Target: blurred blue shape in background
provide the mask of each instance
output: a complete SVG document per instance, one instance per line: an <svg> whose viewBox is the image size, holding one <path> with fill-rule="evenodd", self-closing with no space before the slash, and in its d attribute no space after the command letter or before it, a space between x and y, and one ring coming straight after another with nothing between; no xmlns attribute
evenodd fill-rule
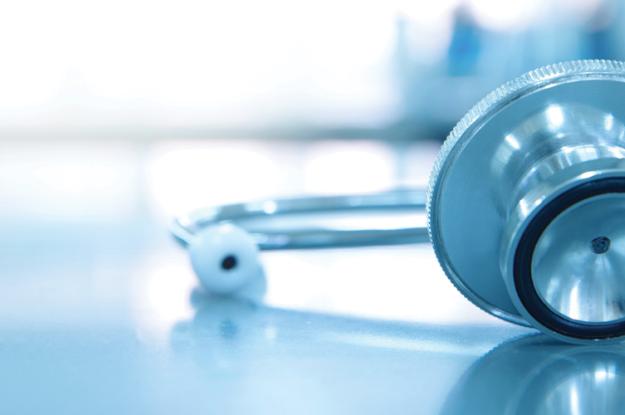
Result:
<svg viewBox="0 0 625 415"><path fill-rule="evenodd" d="M270 0L261 2L238 0L228 2L117 0L104 3L32 0L0 4L0 48L4 54L0 75L0 131L3 137L34 136L123 136L127 139L177 137L372 137L394 139L441 138L451 126L477 99L500 83L537 66L569 59L624 57L623 5L615 0L471 0L363 2L295 1Z"/></svg>

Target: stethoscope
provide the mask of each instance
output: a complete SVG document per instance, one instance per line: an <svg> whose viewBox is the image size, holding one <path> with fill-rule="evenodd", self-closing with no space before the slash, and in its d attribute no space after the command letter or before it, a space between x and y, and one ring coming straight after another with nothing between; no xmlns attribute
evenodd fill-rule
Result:
<svg viewBox="0 0 625 415"><path fill-rule="evenodd" d="M539 68L505 84L483 98L457 124L445 142L434 165L427 191L404 189L375 194L275 199L207 208L175 220L171 230L175 238L190 251L191 262L205 292L258 300L267 287L259 256L259 250L317 248L431 242L438 261L452 283L474 304L491 314L514 323L534 327L554 337L571 342L608 341L622 340L625 335L625 123L625 63L600 60L566 62ZM388 209L426 211L427 226L364 229L310 228L305 221L286 230L272 225L289 217L324 212L346 212Z"/></svg>

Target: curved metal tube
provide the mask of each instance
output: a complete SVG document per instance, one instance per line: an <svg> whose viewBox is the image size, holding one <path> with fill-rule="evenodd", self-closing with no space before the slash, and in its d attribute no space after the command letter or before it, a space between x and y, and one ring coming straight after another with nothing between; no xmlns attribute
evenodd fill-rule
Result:
<svg viewBox="0 0 625 415"><path fill-rule="evenodd" d="M418 212L425 210L425 191L421 189L399 189L391 191L369 194L271 199L254 202L224 205L201 210L174 220L170 229L173 236L181 245L187 246L198 231L209 226L226 222L232 223L245 229L256 239L259 249L265 250L351 247L371 245L392 245L412 243L421 243L429 241L426 226L383 229L376 228L366 229L347 229L324 227L298 227L286 229L276 229L247 226L243 223L252 219L257 224L265 220L289 215L310 214L329 214L361 211L410 210Z"/></svg>

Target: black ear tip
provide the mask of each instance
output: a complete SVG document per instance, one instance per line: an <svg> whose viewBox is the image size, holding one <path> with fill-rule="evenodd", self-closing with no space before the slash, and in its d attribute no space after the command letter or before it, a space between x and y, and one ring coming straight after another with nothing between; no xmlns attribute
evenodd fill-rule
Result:
<svg viewBox="0 0 625 415"><path fill-rule="evenodd" d="M227 254L229 255L224 256L221 262L221 268L224 270L228 271L233 269L237 267L238 261L236 256L232 254Z"/></svg>

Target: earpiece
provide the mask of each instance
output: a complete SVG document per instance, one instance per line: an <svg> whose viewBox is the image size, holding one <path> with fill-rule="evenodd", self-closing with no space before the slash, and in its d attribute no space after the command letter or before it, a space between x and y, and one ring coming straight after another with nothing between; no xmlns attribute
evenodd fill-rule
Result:
<svg viewBox="0 0 625 415"><path fill-rule="evenodd" d="M259 300L264 295L266 288L265 276L259 257L259 251L255 241L250 234L238 227L231 224L217 224L200 230L190 242L189 250L192 266L199 279L203 289L210 294L245 298L251 300Z"/></svg>

